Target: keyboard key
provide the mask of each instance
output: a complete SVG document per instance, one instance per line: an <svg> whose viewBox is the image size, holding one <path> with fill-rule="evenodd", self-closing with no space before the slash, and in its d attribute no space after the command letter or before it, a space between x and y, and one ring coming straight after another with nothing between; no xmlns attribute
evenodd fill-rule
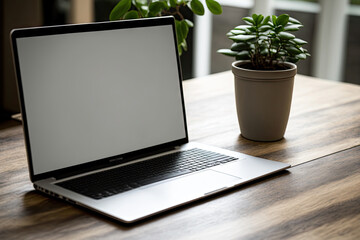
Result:
<svg viewBox="0 0 360 240"><path fill-rule="evenodd" d="M183 175L189 173L193 172L192 171L188 169L184 170L181 170L176 172L166 173L168 174L163 174L149 178L143 179L136 182L143 186L149 184L172 178Z"/></svg>

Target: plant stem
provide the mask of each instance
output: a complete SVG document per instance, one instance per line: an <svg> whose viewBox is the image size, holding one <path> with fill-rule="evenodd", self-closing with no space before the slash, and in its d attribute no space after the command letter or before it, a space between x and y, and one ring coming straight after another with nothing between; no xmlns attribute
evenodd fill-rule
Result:
<svg viewBox="0 0 360 240"><path fill-rule="evenodd" d="M178 5L174 8L170 8L169 10L164 10L161 15L163 16L166 15L178 16L181 19L179 20L184 20L185 18L180 11L180 8L183 6L185 6L185 4L180 4L182 5ZM171 11L171 9L175 9L175 11Z"/></svg>

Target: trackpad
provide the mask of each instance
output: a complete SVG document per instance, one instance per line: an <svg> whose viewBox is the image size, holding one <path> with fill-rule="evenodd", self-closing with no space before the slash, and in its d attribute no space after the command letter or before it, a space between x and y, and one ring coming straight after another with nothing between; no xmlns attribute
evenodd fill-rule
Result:
<svg viewBox="0 0 360 240"><path fill-rule="evenodd" d="M242 180L236 177L210 170L207 170L187 176L157 184L155 184L145 188L141 188L118 196L114 196L113 200L116 200L118 209L116 209L117 215L124 219L130 220L140 218L193 200L218 191L234 185Z"/></svg>
<svg viewBox="0 0 360 240"><path fill-rule="evenodd" d="M180 178L166 182L150 187L149 191L155 191L160 190L159 194L164 195L168 195L172 197L175 195L179 195L184 196L188 195L195 196L201 196L208 193L218 189L235 185L233 184L239 182L240 178L221 173L211 170L208 170L196 173ZM180 196L175 197L179 198Z"/></svg>

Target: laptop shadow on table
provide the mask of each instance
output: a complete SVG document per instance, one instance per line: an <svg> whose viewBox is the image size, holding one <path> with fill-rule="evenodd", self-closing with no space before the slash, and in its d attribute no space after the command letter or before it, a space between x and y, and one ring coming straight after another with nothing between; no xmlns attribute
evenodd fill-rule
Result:
<svg viewBox="0 0 360 240"><path fill-rule="evenodd" d="M87 209L78 205L72 204L60 199L35 190L32 190L26 193L25 193L22 200L23 200L22 210L26 216L31 216L34 222L37 222L37 225L41 226L49 224L54 227L54 224L80 225L86 221L97 221L105 223L109 223L114 226L122 230L126 230L127 229L125 224L120 224L114 220L110 218ZM40 227L38 231L43 231L44 227ZM36 227L31 230L36 232Z"/></svg>
<svg viewBox="0 0 360 240"><path fill-rule="evenodd" d="M217 193L204 199L199 199L191 203L177 207L144 219L134 223L123 223L80 206L68 203L63 200L50 196L38 191L33 190L26 193L23 198L23 209L27 215L40 215L42 222L47 222L47 216L50 218L49 221L55 221L53 215L60 214L56 219L61 218L61 214L64 214L64 220L66 220L66 224L81 224L83 219L95 217L94 221L99 221L103 223L108 223L120 230L126 231L140 226L149 224L170 216L174 215L183 211L215 200L219 198L225 197L236 192L251 188L264 183L290 174L289 170L283 170L281 172L267 176L257 180L252 181L243 185Z"/></svg>

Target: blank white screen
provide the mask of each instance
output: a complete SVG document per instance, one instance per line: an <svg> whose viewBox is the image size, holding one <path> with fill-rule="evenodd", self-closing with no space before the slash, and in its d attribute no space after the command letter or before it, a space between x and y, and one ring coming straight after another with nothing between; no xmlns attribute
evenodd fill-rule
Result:
<svg viewBox="0 0 360 240"><path fill-rule="evenodd" d="M100 159L184 138L186 134L179 82L179 77L172 29L170 25L161 26L78 33L21 38L17 39L17 43L21 76L34 172L38 174Z"/></svg>

